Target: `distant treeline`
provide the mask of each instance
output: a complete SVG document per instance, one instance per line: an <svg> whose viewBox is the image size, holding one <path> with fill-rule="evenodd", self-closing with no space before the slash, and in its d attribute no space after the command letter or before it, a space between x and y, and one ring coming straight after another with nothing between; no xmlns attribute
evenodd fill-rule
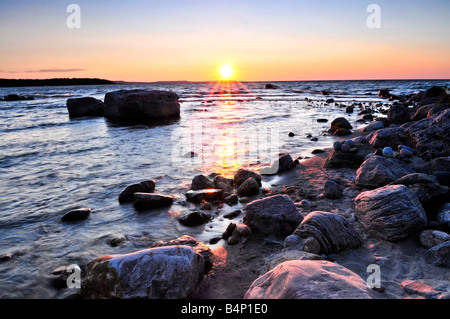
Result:
<svg viewBox="0 0 450 319"><path fill-rule="evenodd" d="M112 84L116 84L115 82L107 80L94 78L54 78L52 79L0 79L0 87L15 87L38 86L58 86L81 85L89 85Z"/></svg>

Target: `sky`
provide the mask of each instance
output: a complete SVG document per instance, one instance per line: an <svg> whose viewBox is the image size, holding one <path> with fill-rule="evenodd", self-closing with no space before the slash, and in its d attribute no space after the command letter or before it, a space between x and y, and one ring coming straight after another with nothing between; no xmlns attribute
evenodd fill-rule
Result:
<svg viewBox="0 0 450 319"><path fill-rule="evenodd" d="M63 77L68 78L92 77L120 81L214 81L220 79L219 68L228 62L234 69L233 79L241 81L346 80L353 79L450 79L450 0L417 1L413 0L329 0L317 1L293 0L289 1L207 0L125 0L58 0L50 1L28 0L0 0L0 78L31 78L35 79ZM79 19L74 19L74 11L66 11L71 3L79 6ZM375 17L376 12L367 10L372 3L379 7L379 15ZM80 23L73 29L68 21ZM378 23L373 28L369 21Z"/></svg>

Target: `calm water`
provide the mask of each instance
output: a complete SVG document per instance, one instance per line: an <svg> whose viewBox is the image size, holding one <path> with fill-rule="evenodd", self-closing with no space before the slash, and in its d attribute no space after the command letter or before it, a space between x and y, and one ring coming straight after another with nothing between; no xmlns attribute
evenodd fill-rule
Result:
<svg viewBox="0 0 450 319"><path fill-rule="evenodd" d="M180 225L176 219L178 213L193 207L184 203L184 196L194 176L201 173L208 174L215 172L230 176L241 166L257 170L271 160L278 150L266 148L269 144L265 137L279 141L279 150L289 152L294 159L299 156L311 156L311 149L330 147L335 138L326 134L330 122L318 124L317 119L344 116L357 128L363 125L356 123L358 107L354 114L346 114L344 106L358 101L364 104L386 102L377 97L378 88L389 88L393 94L415 93L435 85L449 85L449 81L338 81L334 82L277 82L278 90L264 90L265 83L243 83L230 88L218 87L213 83L158 84L101 86L7 88L0 88L0 97L9 94L32 95L35 100L0 103L0 254L10 253L14 258L0 264L0 298L59 298L65 295L50 286L50 272L57 267L74 263L82 265L99 256L120 253L126 253L149 247L154 241L174 239L187 233L204 242L222 233L230 221L221 217L226 212L241 208L241 204L232 207L224 206L211 212L215 219L203 226L191 228ZM135 88L172 90L181 97L181 119L159 126L138 125L132 126L120 126L102 118L69 119L65 101L70 97L90 96L103 100L105 93L117 90ZM175 196L176 200L171 208L138 213L131 204L119 205L117 197L123 187L147 179L156 179L156 192ZM66 211L81 207L91 207L93 212L87 220L72 224L63 223L59 220ZM106 242L113 236L124 236L129 240L117 247L112 247ZM192 150L200 156L192 158L182 156ZM269 187L275 178L265 178L263 187ZM333 98L336 103L325 104L327 98ZM318 141L311 141L307 134L318 137ZM331 92L328 96L321 95L322 89ZM255 135L258 140L257 149L253 148ZM288 137L289 132L295 133L295 137Z"/></svg>

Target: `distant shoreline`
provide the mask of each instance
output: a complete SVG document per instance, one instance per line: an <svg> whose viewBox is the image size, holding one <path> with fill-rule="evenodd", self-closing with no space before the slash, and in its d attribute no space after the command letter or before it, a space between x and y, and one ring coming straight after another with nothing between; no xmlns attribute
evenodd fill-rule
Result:
<svg viewBox="0 0 450 319"><path fill-rule="evenodd" d="M55 86L78 85L101 85L108 84L113 85L117 83L109 80L94 78L52 78L50 79L0 79L0 87L21 87L44 86Z"/></svg>

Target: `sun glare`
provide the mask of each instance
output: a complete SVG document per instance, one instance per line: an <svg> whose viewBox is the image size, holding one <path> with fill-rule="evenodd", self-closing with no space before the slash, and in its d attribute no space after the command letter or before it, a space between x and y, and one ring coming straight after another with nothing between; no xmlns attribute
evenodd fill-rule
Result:
<svg viewBox="0 0 450 319"><path fill-rule="evenodd" d="M220 74L223 80L229 80L232 76L234 72L232 66L228 64L224 65L220 68Z"/></svg>

